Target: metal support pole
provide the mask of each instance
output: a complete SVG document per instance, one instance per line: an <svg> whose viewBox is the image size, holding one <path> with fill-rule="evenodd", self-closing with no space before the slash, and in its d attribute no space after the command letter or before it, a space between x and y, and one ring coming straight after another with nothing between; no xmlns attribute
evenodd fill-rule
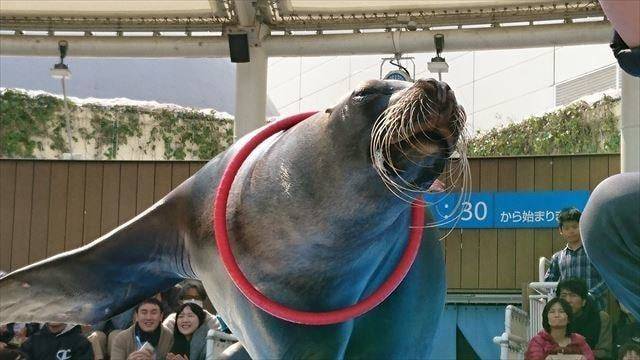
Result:
<svg viewBox="0 0 640 360"><path fill-rule="evenodd" d="M63 95L63 101L65 120L66 129L68 146L68 150L71 158L73 158L73 151L72 140L70 120L70 115L67 101L66 90L65 77L63 76L61 80Z"/></svg>
<svg viewBox="0 0 640 360"><path fill-rule="evenodd" d="M250 48L250 63L238 63L236 69L236 100L234 130L234 138L237 139L262 126L266 123L267 85L267 72L268 58L263 47L258 46Z"/></svg>
<svg viewBox="0 0 640 360"><path fill-rule="evenodd" d="M621 82L622 96L620 128L621 134L621 172L635 172L640 171L640 78L633 77L623 72Z"/></svg>

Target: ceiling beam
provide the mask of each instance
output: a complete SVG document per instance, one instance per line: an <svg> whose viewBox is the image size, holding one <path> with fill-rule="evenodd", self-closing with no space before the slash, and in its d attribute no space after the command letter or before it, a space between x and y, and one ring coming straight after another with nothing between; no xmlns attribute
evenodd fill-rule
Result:
<svg viewBox="0 0 640 360"><path fill-rule="evenodd" d="M229 57L228 38L219 36L168 37L148 36L126 36L114 37L92 36L42 36L20 35L1 35L0 40L0 55L7 56L59 56L58 41L67 40L69 44L68 57L115 57L138 58L212 58Z"/></svg>
<svg viewBox="0 0 640 360"><path fill-rule="evenodd" d="M309 35L303 36L271 36L265 42L269 56L327 56L348 55L435 52L433 37L436 33L445 34L445 52L460 51L511 49L608 43L611 37L612 31L611 25L605 21L600 22L578 23L551 25L539 25L431 31L416 31L340 34Z"/></svg>
<svg viewBox="0 0 640 360"><path fill-rule="evenodd" d="M0 55L9 56L58 56L58 41L65 38L69 43L69 57L105 57L190 58L217 58L230 56L226 36L159 37L123 36L118 37L84 36L60 37L56 36L3 35L0 38ZM458 51L487 50L594 44L608 43L612 30L608 22L599 22L472 29L437 31L445 35L445 52ZM433 39L434 31L393 32L349 34L299 35L268 36L261 43L269 57L330 56L360 54L380 54L430 52L434 51Z"/></svg>

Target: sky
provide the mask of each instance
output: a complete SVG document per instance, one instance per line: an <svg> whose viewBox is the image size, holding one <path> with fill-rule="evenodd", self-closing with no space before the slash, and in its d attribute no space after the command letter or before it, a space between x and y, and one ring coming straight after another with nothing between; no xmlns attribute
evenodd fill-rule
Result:
<svg viewBox="0 0 640 360"><path fill-rule="evenodd" d="M609 65L614 64L615 60L607 44L598 45L467 52L442 53L449 65L449 73L443 74L443 81L447 82L455 92L459 103L465 107L468 117L468 130L472 134L509 122L516 122L533 114L540 114L555 107L555 85ZM303 111L323 109L335 105L361 82L380 77L380 65L383 57L389 57L390 53L379 55L318 57L310 58L269 58L268 79L268 93L281 115L289 115ZM414 58L416 78L437 77L427 71L426 64L435 53L405 54ZM390 64L383 69L384 74L393 68ZM404 65L412 71L411 62Z"/></svg>

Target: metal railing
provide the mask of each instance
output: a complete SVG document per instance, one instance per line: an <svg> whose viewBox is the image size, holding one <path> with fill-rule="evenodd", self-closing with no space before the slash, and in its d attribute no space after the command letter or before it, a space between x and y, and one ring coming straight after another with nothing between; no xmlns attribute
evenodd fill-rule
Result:
<svg viewBox="0 0 640 360"><path fill-rule="evenodd" d="M538 276L540 281L530 283L528 287L534 292L529 295L529 314L522 310L511 305L507 306L505 312L505 331L502 335L493 338L494 343L501 347L500 360L523 359L529 340L539 332L543 328L542 323L542 313L547 301L555 296L555 291L557 286L557 282L545 282L544 279L547 268L551 262L546 258L542 256L539 260Z"/></svg>
<svg viewBox="0 0 640 360"><path fill-rule="evenodd" d="M221 355L224 350L239 340L236 336L219 331L215 330L209 330L207 334L206 353L206 360L213 360L217 359Z"/></svg>
<svg viewBox="0 0 640 360"><path fill-rule="evenodd" d="M505 360L520 360L524 359L524 354L526 350L529 338L528 334L529 322L529 317L527 313L520 309L512 305L507 305L505 312L505 331L501 336L493 337L493 342L501 347L500 359Z"/></svg>

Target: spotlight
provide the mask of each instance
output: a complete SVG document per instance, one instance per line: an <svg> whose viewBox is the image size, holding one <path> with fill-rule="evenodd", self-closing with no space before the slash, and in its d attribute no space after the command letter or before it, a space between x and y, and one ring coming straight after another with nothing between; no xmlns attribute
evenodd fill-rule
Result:
<svg viewBox="0 0 640 360"><path fill-rule="evenodd" d="M58 43L59 52L60 56L60 62L54 65L54 66L50 71L50 75L55 79L62 79L71 77L71 73L68 67L64 62L64 59L66 56L68 48L68 42L65 40L60 40Z"/></svg>
<svg viewBox="0 0 640 360"><path fill-rule="evenodd" d="M437 55L438 57L443 50L444 48L444 35L442 34L438 34L434 35L434 41Z"/></svg>
<svg viewBox="0 0 640 360"><path fill-rule="evenodd" d="M434 37L434 41L436 52L436 57L432 58L430 62L428 62L427 66L428 70L432 73L438 73L439 81L443 80L441 74L448 72L449 66L446 62L444 58L440 56L444 48L444 43L445 43L443 34L435 34Z"/></svg>
<svg viewBox="0 0 640 360"><path fill-rule="evenodd" d="M68 42L65 40L60 40L58 43L59 50L60 54L61 63L63 63L64 59L66 56L68 48Z"/></svg>
<svg viewBox="0 0 640 360"><path fill-rule="evenodd" d="M428 70L432 73L447 73L449 68L449 66L446 62L444 58L438 57L434 57L436 58L432 58L430 62L428 62L427 66Z"/></svg>

